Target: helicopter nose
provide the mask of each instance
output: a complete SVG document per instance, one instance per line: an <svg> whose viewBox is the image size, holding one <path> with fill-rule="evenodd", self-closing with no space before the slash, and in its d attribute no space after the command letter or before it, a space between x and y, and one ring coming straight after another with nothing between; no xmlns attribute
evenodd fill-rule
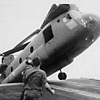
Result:
<svg viewBox="0 0 100 100"><path fill-rule="evenodd" d="M95 15L90 14L86 15L83 17L84 23L85 28L92 34L94 35L95 39L100 35L100 17L99 17Z"/></svg>
<svg viewBox="0 0 100 100"><path fill-rule="evenodd" d="M88 20L86 20L86 28L91 31L95 31L97 27L98 26L96 21L91 17L90 16Z"/></svg>
<svg viewBox="0 0 100 100"><path fill-rule="evenodd" d="M90 41L90 43L93 43L100 35L100 17L92 14L86 14L82 16L82 20L81 20L83 27L88 31L84 33L87 33L84 35L86 35L85 39L86 41Z"/></svg>
<svg viewBox="0 0 100 100"><path fill-rule="evenodd" d="M100 31L100 18L94 15L87 15L83 17L84 21L84 24L87 29L91 31L97 31L99 29Z"/></svg>

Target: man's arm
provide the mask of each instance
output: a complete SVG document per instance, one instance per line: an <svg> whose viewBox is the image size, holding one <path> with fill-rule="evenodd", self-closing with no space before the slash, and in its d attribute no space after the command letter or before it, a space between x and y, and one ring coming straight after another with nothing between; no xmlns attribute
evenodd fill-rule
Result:
<svg viewBox="0 0 100 100"><path fill-rule="evenodd" d="M55 90L53 89L51 89L50 84L49 86L48 82L45 83L45 87L51 94L55 94Z"/></svg>
<svg viewBox="0 0 100 100"><path fill-rule="evenodd" d="M44 86L51 94L55 94L55 90L50 88L52 87L48 84L47 79L46 72L43 71L42 77L42 81Z"/></svg>

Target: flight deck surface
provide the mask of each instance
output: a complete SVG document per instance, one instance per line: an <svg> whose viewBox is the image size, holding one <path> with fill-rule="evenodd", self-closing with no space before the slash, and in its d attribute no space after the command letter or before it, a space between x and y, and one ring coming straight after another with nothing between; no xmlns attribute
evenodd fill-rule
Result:
<svg viewBox="0 0 100 100"><path fill-rule="evenodd" d="M43 92L43 100L100 100L100 82L99 80L83 79L70 79L66 81L50 81L49 84L50 84L52 88L54 88L56 92L55 95L51 95L49 92L44 89ZM0 85L0 100L19 100L19 98L21 94L21 92L23 88L22 83L12 83L14 84L5 85L7 84Z"/></svg>

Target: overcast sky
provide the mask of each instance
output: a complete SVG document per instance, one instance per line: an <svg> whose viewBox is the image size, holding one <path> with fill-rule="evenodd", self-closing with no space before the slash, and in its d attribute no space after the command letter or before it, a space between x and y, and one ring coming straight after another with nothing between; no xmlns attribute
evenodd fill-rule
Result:
<svg viewBox="0 0 100 100"><path fill-rule="evenodd" d="M40 27L44 19L50 8L54 3L58 5L58 4L65 3L71 3L76 4L79 8L81 12L86 13L92 13L100 16L100 0L0 0L0 53L1 53L12 48L18 43L26 37L32 32ZM75 58L73 63L69 65L65 68L62 70L64 71L68 74L68 78L78 78L82 77L87 78L91 78L100 79L100 37L96 42L83 53L79 56L76 58ZM58 73L55 74L51 76L50 75L50 79L57 79L57 75Z"/></svg>

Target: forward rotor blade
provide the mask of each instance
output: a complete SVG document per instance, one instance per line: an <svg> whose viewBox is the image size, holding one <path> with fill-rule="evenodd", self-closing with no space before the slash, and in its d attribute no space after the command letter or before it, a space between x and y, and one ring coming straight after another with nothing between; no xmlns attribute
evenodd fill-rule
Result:
<svg viewBox="0 0 100 100"><path fill-rule="evenodd" d="M49 14L58 7L57 6L56 4L53 4L48 13L44 21L43 22L42 26L41 24L41 30L47 23L48 25L48 23L50 19L48 19Z"/></svg>

